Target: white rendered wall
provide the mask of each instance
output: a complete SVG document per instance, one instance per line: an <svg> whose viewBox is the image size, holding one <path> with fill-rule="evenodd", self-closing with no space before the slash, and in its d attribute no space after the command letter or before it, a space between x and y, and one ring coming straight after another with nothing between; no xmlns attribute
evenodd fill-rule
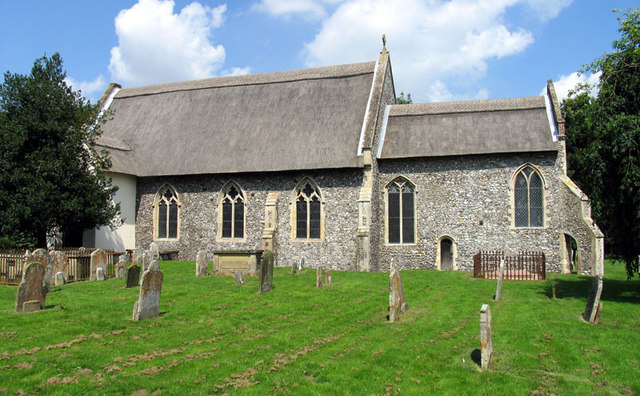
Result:
<svg viewBox="0 0 640 396"><path fill-rule="evenodd" d="M118 186L119 188L114 197L114 201L120 204L120 216L123 220L123 224L118 228L114 230L107 226L85 231L83 237L83 245L86 247L93 247L105 249L112 249L116 252L123 252L128 249L135 249L135 226L136 184L136 177L118 173L109 173L108 176L112 178L112 184Z"/></svg>

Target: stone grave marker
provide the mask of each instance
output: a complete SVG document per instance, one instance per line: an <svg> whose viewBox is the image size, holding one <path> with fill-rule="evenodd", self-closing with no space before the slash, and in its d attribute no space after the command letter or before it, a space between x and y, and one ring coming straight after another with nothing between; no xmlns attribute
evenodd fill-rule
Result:
<svg viewBox="0 0 640 396"><path fill-rule="evenodd" d="M54 275L54 282L56 286L58 286L66 283L68 279L68 258L63 252L59 251L50 251L50 257L52 261L52 272ZM62 283L58 278L58 274L62 274Z"/></svg>
<svg viewBox="0 0 640 396"><path fill-rule="evenodd" d="M325 274L325 282L327 286L331 285L332 281L332 277L331 272L330 270L327 270Z"/></svg>
<svg viewBox="0 0 640 396"><path fill-rule="evenodd" d="M105 268L101 267L98 267L96 270L96 280L98 281L102 281L106 280Z"/></svg>
<svg viewBox="0 0 640 396"><path fill-rule="evenodd" d="M57 272L55 275L54 282L55 286L60 286L65 284L66 283L66 279L63 272Z"/></svg>
<svg viewBox="0 0 640 396"><path fill-rule="evenodd" d="M42 310L43 308L41 301L37 300L32 300L24 302L22 312L25 313L36 312Z"/></svg>
<svg viewBox="0 0 640 396"><path fill-rule="evenodd" d="M393 322L399 320L400 315L408 311L409 307L405 300L401 278L400 273L396 268L392 268L389 277L389 316L388 321Z"/></svg>
<svg viewBox="0 0 640 396"><path fill-rule="evenodd" d="M304 269L305 265L305 259L303 256L300 261L298 263L298 271L302 271Z"/></svg>
<svg viewBox="0 0 640 396"><path fill-rule="evenodd" d="M273 275L274 257L272 252L267 251L262 258L263 260L261 267L260 278L260 293L264 293L272 291Z"/></svg>
<svg viewBox="0 0 640 396"><path fill-rule="evenodd" d="M97 249L91 253L90 264L90 280L97 280L97 269L102 268L103 273L106 274L107 254L103 249Z"/></svg>
<svg viewBox="0 0 640 396"><path fill-rule="evenodd" d="M142 257L141 269L143 272L146 271L152 260L153 254L152 252L147 250L143 252Z"/></svg>
<svg viewBox="0 0 640 396"><path fill-rule="evenodd" d="M159 308L160 298L163 280L163 272L159 269L158 260L153 260L149 265L146 271L143 272L140 284L139 298L134 305L133 314L133 320L138 321L157 316L159 315Z"/></svg>
<svg viewBox="0 0 640 396"><path fill-rule="evenodd" d="M500 300L501 291L504 275L505 266L505 262L503 258L500 261L498 274L498 278L495 296L493 300L498 301Z"/></svg>
<svg viewBox="0 0 640 396"><path fill-rule="evenodd" d="M135 250L134 248L133 254L132 263L140 264L142 263L143 249L141 248L136 248Z"/></svg>
<svg viewBox="0 0 640 396"><path fill-rule="evenodd" d="M322 286L322 275L323 271L322 267L317 267L316 272L316 288L321 288Z"/></svg>
<svg viewBox="0 0 640 396"><path fill-rule="evenodd" d="M126 276L126 271L128 264L128 259L127 254L123 254L118 257L120 258L119 259L116 268L116 278L125 278Z"/></svg>
<svg viewBox="0 0 640 396"><path fill-rule="evenodd" d="M159 247L157 243L156 242L152 242L149 247L149 250L151 254L151 260L159 260L160 257L159 252Z"/></svg>
<svg viewBox="0 0 640 396"><path fill-rule="evenodd" d="M204 250L200 250L197 252L196 261L196 277L201 277L208 276L208 256L206 251Z"/></svg>
<svg viewBox="0 0 640 396"><path fill-rule="evenodd" d="M46 293L43 286L43 280L45 273L45 268L39 261L31 261L26 267L22 281L19 285L17 290L15 306L15 312L23 312L24 302L36 300L40 302L40 309L44 307L46 297Z"/></svg>
<svg viewBox="0 0 640 396"><path fill-rule="evenodd" d="M245 283L244 275L242 271L238 270L236 270L235 273L236 285L244 285Z"/></svg>
<svg viewBox="0 0 640 396"><path fill-rule="evenodd" d="M491 356L493 352L491 323L492 321L490 307L487 303L481 306L480 316L480 320L481 350L481 369L487 369L489 365Z"/></svg>
<svg viewBox="0 0 640 396"><path fill-rule="evenodd" d="M583 317L585 320L591 323L595 323L598 315L598 308L600 304L600 300L603 287L603 279L602 275L598 275L593 278L592 285Z"/></svg>
<svg viewBox="0 0 640 396"><path fill-rule="evenodd" d="M136 264L132 264L127 268L126 275L126 288L130 288L135 287L139 285L140 273L140 266Z"/></svg>
<svg viewBox="0 0 640 396"><path fill-rule="evenodd" d="M292 266L291 267L291 272L292 274L296 274L297 272L297 268L298 264L294 262Z"/></svg>
<svg viewBox="0 0 640 396"><path fill-rule="evenodd" d="M27 263L35 261L41 263L45 271L43 278L43 287L46 287L45 293L50 290L51 283L50 278L51 278L52 270L50 267L50 257L48 253L45 249L35 249L27 258ZM23 278L26 270L26 265L23 269ZM47 281L47 275L49 275L49 281Z"/></svg>

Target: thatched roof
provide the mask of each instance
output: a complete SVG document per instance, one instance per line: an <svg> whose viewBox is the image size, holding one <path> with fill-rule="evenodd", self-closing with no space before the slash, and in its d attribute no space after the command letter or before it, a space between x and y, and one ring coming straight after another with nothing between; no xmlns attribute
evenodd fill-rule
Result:
<svg viewBox="0 0 640 396"><path fill-rule="evenodd" d="M118 90L109 107L113 114L103 127L103 135L97 143L111 152L112 171L143 176L252 172L361 167L362 159L357 155L358 145L373 78L375 62L283 72L218 78Z"/></svg>
<svg viewBox="0 0 640 396"><path fill-rule="evenodd" d="M422 104L392 105L389 111L382 149L379 157L383 159L421 157L430 157L500 153L555 151L557 147L553 140L551 127L545 103L545 96L507 99L432 103Z"/></svg>

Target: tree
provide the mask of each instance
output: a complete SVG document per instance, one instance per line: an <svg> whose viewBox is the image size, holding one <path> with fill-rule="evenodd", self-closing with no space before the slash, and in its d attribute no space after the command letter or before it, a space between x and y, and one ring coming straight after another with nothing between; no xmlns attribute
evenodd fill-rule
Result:
<svg viewBox="0 0 640 396"><path fill-rule="evenodd" d="M563 114L566 120L569 174L591 198L593 205L593 216L603 229L606 237L606 250L610 256L624 260L629 278L638 272L638 259L640 252L640 94L640 15L638 9L629 9L619 17L621 38L613 43L613 52L602 56L586 66L585 71L600 74L597 97L590 97L590 88L587 84L581 86L563 102Z"/></svg>
<svg viewBox="0 0 640 396"><path fill-rule="evenodd" d="M119 205L114 204L112 198L117 188L112 185L105 172L111 166L107 152L94 151L94 143L100 132L100 123L96 122L98 107L89 103L80 93L72 90L64 81L66 75L62 68L62 59L57 53L50 57L45 56L36 60L29 76L6 72L0 88L0 179L0 243L17 247L45 246L46 236L57 230L64 232L97 226L116 225L115 217L119 212Z"/></svg>
<svg viewBox="0 0 640 396"><path fill-rule="evenodd" d="M404 92L401 92L399 97L396 98L396 103L399 104L409 104L413 103L410 92L405 98L405 96Z"/></svg>

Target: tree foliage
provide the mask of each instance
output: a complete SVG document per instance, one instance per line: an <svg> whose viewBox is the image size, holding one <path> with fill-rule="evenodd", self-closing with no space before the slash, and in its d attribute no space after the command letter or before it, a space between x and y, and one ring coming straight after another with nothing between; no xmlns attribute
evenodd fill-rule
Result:
<svg viewBox="0 0 640 396"><path fill-rule="evenodd" d="M399 97L396 98L396 103L399 104L409 104L413 103L410 93L409 92L405 98L405 96L404 92L401 92Z"/></svg>
<svg viewBox="0 0 640 396"><path fill-rule="evenodd" d="M99 123L95 123L98 109L66 84L61 57L57 53L50 57L43 57L36 60L29 76L6 72L0 88L0 170L0 240L4 245L27 246L44 246L46 235L54 230L67 231L111 224L119 211L119 206L113 204L112 197L116 190L104 172L111 166L106 152L98 153L93 149L95 140L100 134Z"/></svg>
<svg viewBox="0 0 640 396"><path fill-rule="evenodd" d="M592 200L594 218L603 229L606 237L606 248L609 255L625 260L628 277L638 272L638 257L640 253L640 15L638 9L629 9L618 18L620 38L613 43L613 52L602 56L585 67L587 72L600 73L597 98L590 96L590 86L582 85L563 102L563 114L566 120L569 175L577 182Z"/></svg>

